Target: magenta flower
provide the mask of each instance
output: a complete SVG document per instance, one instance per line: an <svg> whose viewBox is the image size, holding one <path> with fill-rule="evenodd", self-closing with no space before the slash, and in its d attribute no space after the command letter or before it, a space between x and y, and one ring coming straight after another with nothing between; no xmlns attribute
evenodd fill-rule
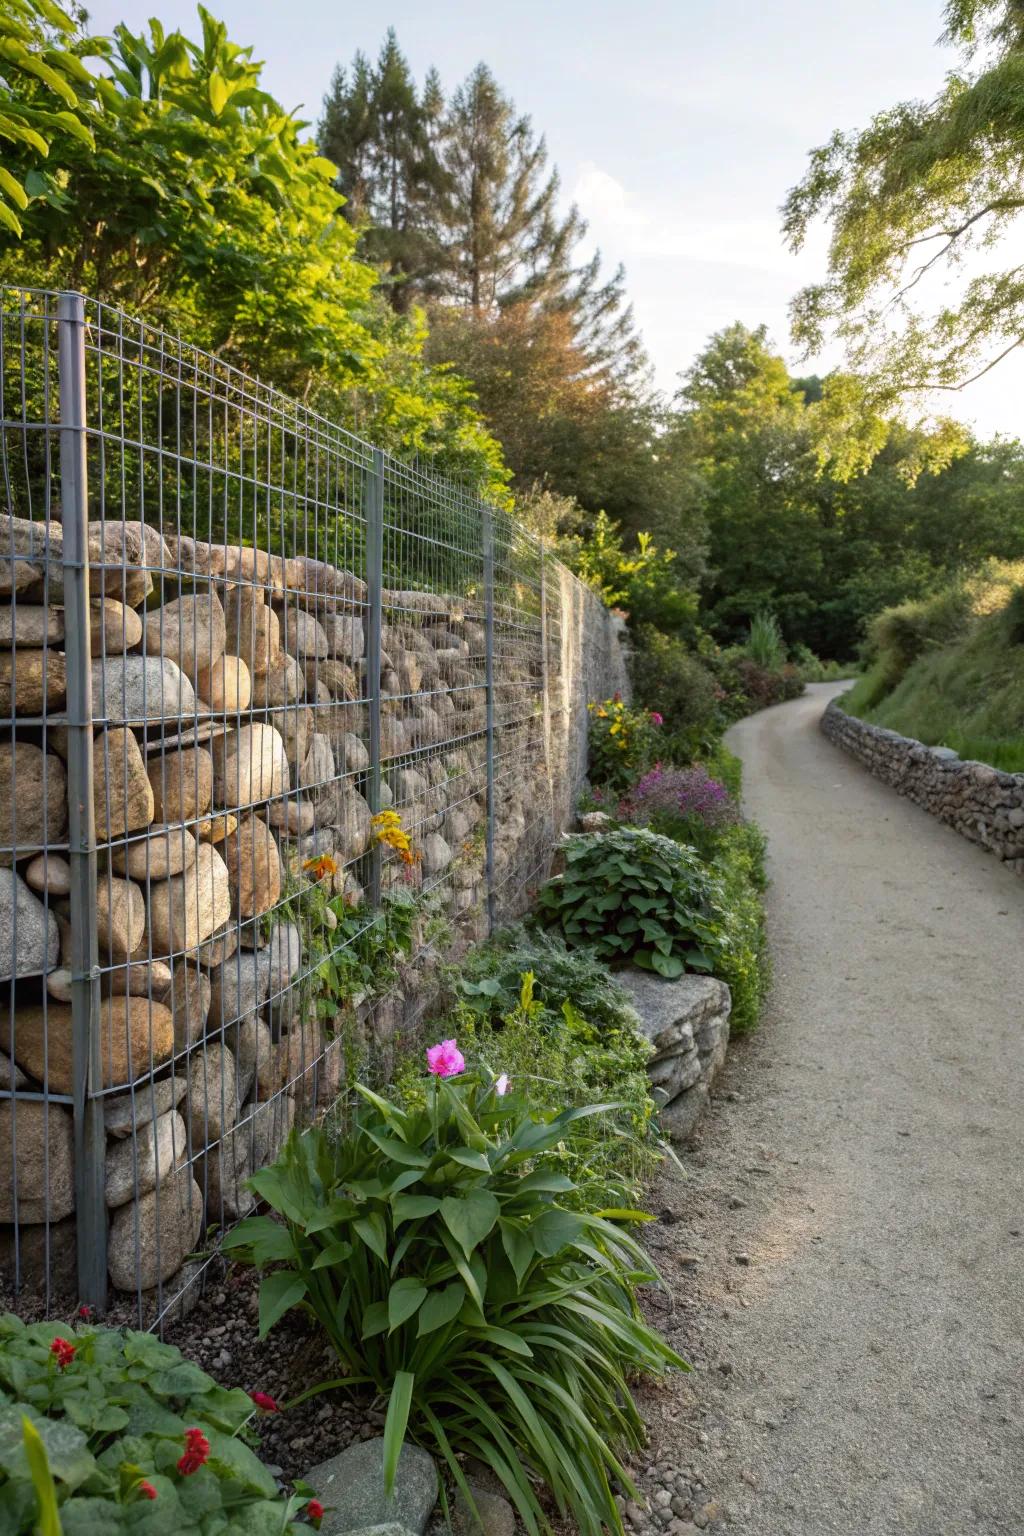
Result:
<svg viewBox="0 0 1024 1536"><path fill-rule="evenodd" d="M649 717L652 724L656 726L661 726L664 722L663 717L658 711L651 711Z"/></svg>
<svg viewBox="0 0 1024 1536"><path fill-rule="evenodd" d="M455 1039L443 1041L428 1048L426 1053L428 1070L432 1074L443 1077L462 1074L465 1070L465 1060L458 1048Z"/></svg>
<svg viewBox="0 0 1024 1536"><path fill-rule="evenodd" d="M504 1097L508 1090L510 1083L509 1076L503 1072L497 1079L494 1084L495 1093L500 1097Z"/></svg>

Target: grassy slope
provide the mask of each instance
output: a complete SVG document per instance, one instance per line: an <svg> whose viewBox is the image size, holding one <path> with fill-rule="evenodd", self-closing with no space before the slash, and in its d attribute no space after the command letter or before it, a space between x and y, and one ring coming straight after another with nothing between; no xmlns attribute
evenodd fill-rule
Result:
<svg viewBox="0 0 1024 1536"><path fill-rule="evenodd" d="M929 651L913 663L897 687L880 699L878 668L865 675L843 699L843 706L852 714L927 743L951 747L964 758L980 760L1009 771L1024 771L1024 644L1011 640L1004 611L981 616L967 632L943 647Z"/></svg>

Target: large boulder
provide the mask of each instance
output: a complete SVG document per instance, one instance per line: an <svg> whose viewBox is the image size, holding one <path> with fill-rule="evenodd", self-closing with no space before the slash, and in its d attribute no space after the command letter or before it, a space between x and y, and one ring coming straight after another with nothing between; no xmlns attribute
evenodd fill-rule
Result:
<svg viewBox="0 0 1024 1536"><path fill-rule="evenodd" d="M211 667L198 670L196 684L199 695L213 712L228 714L244 712L248 709L252 698L252 678L246 663L239 657L226 652Z"/></svg>
<svg viewBox="0 0 1024 1536"><path fill-rule="evenodd" d="M30 1224L60 1221L74 1210L74 1132L71 1112L61 1105L28 1099L0 1099L0 1188L0 1221Z"/></svg>
<svg viewBox="0 0 1024 1536"><path fill-rule="evenodd" d="M112 1220L108 1243L108 1266L113 1286L126 1291L149 1290L172 1276L195 1246L203 1227L203 1198L189 1166L174 1171L154 1189L136 1201L130 1201L118 1208Z"/></svg>
<svg viewBox="0 0 1024 1536"><path fill-rule="evenodd" d="M44 974L54 969L60 962L60 933L56 917L33 893L14 869L0 866L0 981L7 981L17 977Z"/></svg>
<svg viewBox="0 0 1024 1536"><path fill-rule="evenodd" d="M140 946L145 932L146 918L145 902L140 888L133 881L114 876L108 873L98 878L96 893L97 936L100 962L107 965L128 959Z"/></svg>
<svg viewBox="0 0 1024 1536"><path fill-rule="evenodd" d="M111 867L119 873L140 881L165 879L181 873L195 862L197 851L196 838L183 825L150 826L145 836L115 846L110 853Z"/></svg>
<svg viewBox="0 0 1024 1536"><path fill-rule="evenodd" d="M148 770L156 817L166 823L189 821L203 814L210 806L213 793L213 757L205 747L194 746L166 750L150 762Z"/></svg>
<svg viewBox="0 0 1024 1536"><path fill-rule="evenodd" d="M108 1207L114 1208L145 1194L164 1182L176 1165L187 1153L187 1133L184 1120L177 1111L171 1110L139 1127L136 1136L114 1141L106 1156L105 1198Z"/></svg>
<svg viewBox="0 0 1024 1536"><path fill-rule="evenodd" d="M59 757L27 742L7 740L0 743L0 864L7 866L34 849L53 846L67 840L67 796L65 768Z"/></svg>
<svg viewBox="0 0 1024 1536"><path fill-rule="evenodd" d="M127 832L148 827L153 820L155 808L154 794L144 757L134 733L126 728L117 728L101 733L94 743L94 805L97 836L102 840L115 839Z"/></svg>
<svg viewBox="0 0 1024 1536"><path fill-rule="evenodd" d="M282 795L290 789L290 772L284 743L278 731L268 724L255 723L228 732L213 744L215 804L228 808L243 807Z"/></svg>
<svg viewBox="0 0 1024 1536"><path fill-rule="evenodd" d="M92 712L96 721L106 720L110 725L160 723L195 714L197 704L191 682L169 657L147 655L110 657L94 662L92 673Z"/></svg>
<svg viewBox="0 0 1024 1536"><path fill-rule="evenodd" d="M243 920L258 916L273 907L281 892L283 871L276 841L267 824L256 816L246 816L240 822L236 830L223 840L222 853L229 875L233 915Z"/></svg>
<svg viewBox="0 0 1024 1536"><path fill-rule="evenodd" d="M277 613L264 602L262 592L247 586L240 586L228 592L224 601L227 649L244 661L253 680L264 674L277 662L281 647L280 623Z"/></svg>
<svg viewBox="0 0 1024 1536"><path fill-rule="evenodd" d="M53 650L20 650L16 652L0 652L0 716L22 715L38 716L63 708L66 700L66 667L64 654Z"/></svg>
<svg viewBox="0 0 1024 1536"><path fill-rule="evenodd" d="M183 596L147 613L145 622L144 645L148 655L170 658L186 676L194 681L198 672L213 667L225 650L226 639L225 616L217 593L211 592Z"/></svg>
<svg viewBox="0 0 1024 1536"><path fill-rule="evenodd" d="M118 995L105 998L100 1004L101 1084L107 1088L129 1083L169 1058L174 1048L173 1018L169 1009L153 1000L131 995ZM20 1066L39 1083L47 1085L51 1093L72 1094L74 1085L73 1066L72 1008L68 1005L53 1003L46 1007L32 1005L0 1017L0 1047L12 1054Z"/></svg>
<svg viewBox="0 0 1024 1536"><path fill-rule="evenodd" d="M238 1110L238 1090L235 1056L226 1045L208 1042L202 1050L194 1053L189 1063L187 1096L188 1116L193 1141L199 1144L216 1141L235 1124Z"/></svg>
<svg viewBox="0 0 1024 1536"><path fill-rule="evenodd" d="M204 842L199 845L194 863L179 875L151 885L149 889L149 924L153 950L158 955L178 953L194 948L215 933L231 917L231 896L228 870L219 852L209 843Z"/></svg>

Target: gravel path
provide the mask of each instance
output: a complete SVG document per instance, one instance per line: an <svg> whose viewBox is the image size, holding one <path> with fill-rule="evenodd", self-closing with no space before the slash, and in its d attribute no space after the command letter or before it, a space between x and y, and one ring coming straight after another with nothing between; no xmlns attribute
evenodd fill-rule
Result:
<svg viewBox="0 0 1024 1536"><path fill-rule="evenodd" d="M1024 1530L1024 956L1024 881L868 776L821 737L816 720L836 685L817 685L805 697L742 721L729 741L744 760L747 810L770 835L769 907L776 982L769 1011L755 1037L737 1043L688 1165L689 1179L665 1175L659 1193L663 1220L647 1230L676 1306L656 1300L651 1309L699 1370L644 1400L653 1435L650 1462L636 1469L654 1507L631 1524L676 1535L721 1523L745 1536L1020 1535Z"/></svg>

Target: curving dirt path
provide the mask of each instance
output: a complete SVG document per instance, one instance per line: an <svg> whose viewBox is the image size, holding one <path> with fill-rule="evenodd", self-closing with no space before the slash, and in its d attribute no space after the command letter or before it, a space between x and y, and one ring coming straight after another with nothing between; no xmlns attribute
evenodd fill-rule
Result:
<svg viewBox="0 0 1024 1536"><path fill-rule="evenodd" d="M652 1428L651 1462L638 1470L655 1507L632 1524L678 1536L720 1522L742 1536L1022 1535L1024 1518L1024 885L991 858L878 783L821 737L816 720L836 685L817 685L803 698L742 721L729 740L744 761L746 807L770 838L769 916L776 977L770 1008L756 1036L737 1043L688 1163L688 1181L665 1175L662 1221L648 1229L676 1307L660 1320L699 1370L644 1402ZM691 1490L669 1508L659 1489Z"/></svg>

